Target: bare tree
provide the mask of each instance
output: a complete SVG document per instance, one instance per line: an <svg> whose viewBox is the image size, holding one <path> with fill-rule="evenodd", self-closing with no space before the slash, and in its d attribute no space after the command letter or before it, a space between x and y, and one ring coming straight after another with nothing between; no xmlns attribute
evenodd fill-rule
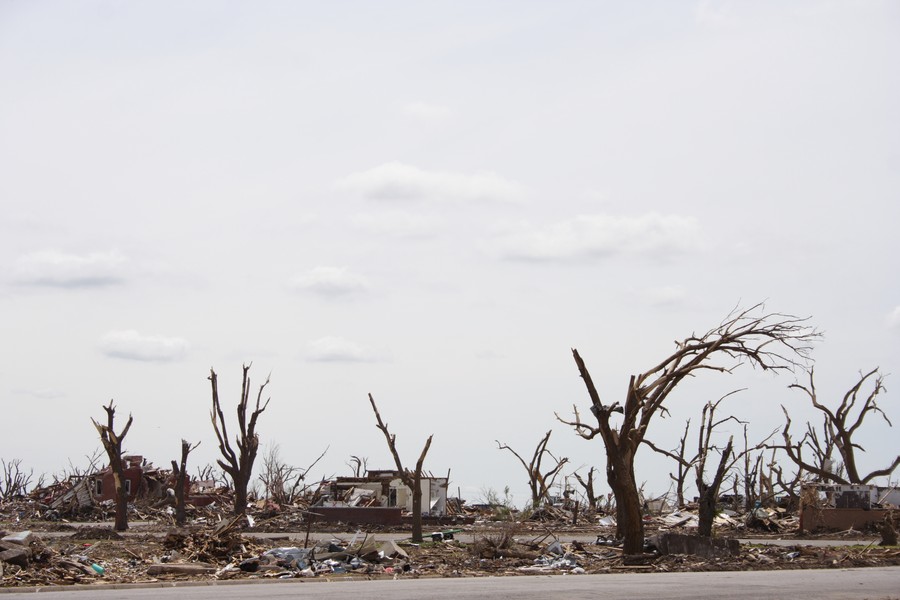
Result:
<svg viewBox="0 0 900 600"><path fill-rule="evenodd" d="M527 462L512 448L495 440L500 450L509 450L519 461L525 469L528 475L530 489L532 497L532 507L536 509L543 502L551 503L549 491L564 465L568 462L568 458L557 458L546 448L552 432L550 429L538 443L529 462ZM542 473L542 462L545 456L549 456L555 463L546 472Z"/></svg>
<svg viewBox="0 0 900 600"><path fill-rule="evenodd" d="M560 421L573 427L578 435L589 440L599 435L604 443L607 461L607 480L616 498L619 531L624 535L624 554L637 554L642 551L644 536L640 497L638 493L634 472L635 456L655 413L666 410L664 404L669 395L684 378L708 371L731 373L736 367L745 362L763 369L779 370L792 368L808 356L809 345L818 335L802 318L775 313L764 313L764 305L758 304L745 310L733 310L720 324L701 335L692 335L676 343L676 351L648 370L631 377L625 396L624 406L616 402L610 405L604 405L581 356L573 349L574 358L591 400L591 410L597 422L596 426L583 422L578 409L574 407L574 419ZM610 420L617 411L622 413L622 421L616 425ZM714 363L717 359L724 360L725 364Z"/></svg>
<svg viewBox="0 0 900 600"><path fill-rule="evenodd" d="M599 506L598 499L595 492L594 481L594 475L596 471L596 468L592 466L587 473L587 479L583 479L577 471L572 474L584 490L584 493L589 505L590 510L594 511L598 510Z"/></svg>
<svg viewBox="0 0 900 600"><path fill-rule="evenodd" d="M784 445L770 447L782 449L795 464L824 481L829 481L841 484L864 484L878 477L890 475L900 464L900 455L896 456L888 467L874 470L862 476L858 469L856 451L865 451L861 445L853 441L853 437L862 425L868 413L877 413L892 427L891 422L876 402L878 395L886 390L883 384L883 377L877 368L859 376L859 380L844 395L837 409L833 410L818 401L813 369L809 368L809 386L794 384L788 387L803 391L817 410L821 411L823 418L822 436L808 423L806 432L799 442L793 443L790 431L791 420L787 410L782 406L786 421L782 434ZM833 463L833 454L836 449L843 463L836 468L829 468ZM804 448L810 450L814 458L813 463L802 456ZM871 379L873 388L867 393L861 392L864 386ZM853 417L862 393L864 399Z"/></svg>
<svg viewBox="0 0 900 600"><path fill-rule="evenodd" d="M186 496L188 491L189 479L187 472L187 460L190 453L199 446L200 442L192 446L188 441L181 439L181 452L180 463L172 460L173 473L176 479L175 487L176 509L176 525L183 526L186 521Z"/></svg>
<svg viewBox="0 0 900 600"><path fill-rule="evenodd" d="M768 466L770 472L768 476L764 476L760 473L760 500L764 502L774 503L776 499L774 490L776 484L780 490L788 498L788 508L792 510L796 510L800 507L801 484L805 473L803 469L799 467L790 478L786 478L782 468L775 460L775 450L773 450L772 458Z"/></svg>
<svg viewBox="0 0 900 600"><path fill-rule="evenodd" d="M676 462L677 468L676 473L669 473L670 478L675 483L676 501L679 508L685 506L684 490L686 481L691 468L698 459L697 455L689 459L686 457L687 442L690 426L690 419L687 419L683 435L679 440L679 444L674 450L670 451L659 448L652 441L644 438L642 442L656 452L664 455L670 458Z"/></svg>
<svg viewBox="0 0 900 600"><path fill-rule="evenodd" d="M353 475L351 476L358 478L363 477L367 471L367 457L359 457L352 454L350 460L346 463L351 469Z"/></svg>
<svg viewBox="0 0 900 600"><path fill-rule="evenodd" d="M265 387L270 383L268 378L259 388L254 408L248 417L250 386L249 370L251 365L243 365L243 371L241 397L237 407L238 432L235 437L237 452L232 446L228 436L225 419L219 399L216 372L211 368L209 378L212 389L212 400L211 419L217 437L220 453L224 459L218 459L217 464L231 477L234 488L234 498L233 513L236 515L245 513L247 508L248 488L252 474L253 464L258 453L259 439L256 429L257 420L268 405L270 398L262 404L262 397Z"/></svg>
<svg viewBox="0 0 900 600"><path fill-rule="evenodd" d="M33 475L33 469L26 473L22 467L22 459L12 459L8 462L4 459L0 459L0 500L9 500L17 496L24 495L27 491L28 486Z"/></svg>
<svg viewBox="0 0 900 600"><path fill-rule="evenodd" d="M101 441L108 457L113 477L116 496L115 507L116 512L114 530L119 531L124 531L128 529L127 516L127 494L124 483L124 467L122 459L122 443L128 432L133 422L133 417L129 415L128 421L120 433L116 434L114 428L115 409L112 399L108 406L103 407L107 414L107 424L101 424L92 418L92 421L100 436Z"/></svg>
<svg viewBox="0 0 900 600"><path fill-rule="evenodd" d="M26 473L22 467L22 460L17 458L7 461L0 459L0 496L0 500L10 500L18 496L24 496L27 492L33 476L33 468Z"/></svg>
<svg viewBox="0 0 900 600"><path fill-rule="evenodd" d="M280 457L280 448L278 444L272 444L263 458L263 466L260 478L264 488L265 495L279 505L287 505L292 504L307 490L306 479L308 472L326 455L327 449L320 454L311 465L305 468L289 465Z"/></svg>
<svg viewBox="0 0 900 600"><path fill-rule="evenodd" d="M733 437L730 437L724 449L721 450L719 462L711 481L707 482L706 467L711 451L715 449L712 443L712 435L716 427L730 420L738 421L735 417L731 416L719 420L715 420L715 412L722 401L735 392L731 392L714 402L708 402L703 409L698 440L698 450L694 467L699 498L698 523L698 535L706 537L711 536L712 528L719 491L726 474L737 459L733 457Z"/></svg>
<svg viewBox="0 0 900 600"><path fill-rule="evenodd" d="M225 472L217 465L208 463L197 467L197 471L196 480L201 481L207 481L212 482L213 486L217 487L230 488Z"/></svg>
<svg viewBox="0 0 900 600"><path fill-rule="evenodd" d="M104 452L103 447L98 447L90 454L85 456L87 463L87 467L80 467L74 463L70 457L68 460L68 467L63 469L60 473L53 473L53 479L54 483L58 483L73 480L78 481L89 475L97 472Z"/></svg>
<svg viewBox="0 0 900 600"><path fill-rule="evenodd" d="M744 497L744 509L748 511L753 508L760 496L757 492L756 481L761 472L764 451L764 447L757 444L754 448L749 447L748 428L747 424L744 424L743 429L744 448L743 455L743 466L739 483L736 475L735 484L735 489L737 489L738 483L743 487Z"/></svg>
<svg viewBox="0 0 900 600"><path fill-rule="evenodd" d="M412 502L412 542L417 543L423 542L422 529L422 501L421 486L422 470L425 458L433 439L433 434L428 437L417 461L415 470L411 472L403 466L396 447L396 435L390 433L387 426L382 420L371 392L368 397L376 417L378 427L384 435L390 451L394 459L398 475L403 483L411 490L413 495Z"/></svg>

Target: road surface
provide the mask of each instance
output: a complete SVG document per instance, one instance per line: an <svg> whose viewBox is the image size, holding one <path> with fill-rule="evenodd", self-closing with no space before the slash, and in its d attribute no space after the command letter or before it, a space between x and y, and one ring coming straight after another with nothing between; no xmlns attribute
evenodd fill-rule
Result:
<svg viewBox="0 0 900 600"><path fill-rule="evenodd" d="M738 572L531 576L485 578L354 581L291 580L253 583L221 583L214 585L104 589L97 586L41 592L38 597L48 600L77 600L82 597L103 600L233 600L251 598L255 600L289 599L331 600L351 597L355 600L420 600L424 598L452 598L456 600L546 600L551 597L569 600L594 600L601 598L709 600L719 598L742 599L786 599L790 598L900 600L900 567L861 569ZM7 593L13 590L0 588L0 600L34 597L33 593Z"/></svg>

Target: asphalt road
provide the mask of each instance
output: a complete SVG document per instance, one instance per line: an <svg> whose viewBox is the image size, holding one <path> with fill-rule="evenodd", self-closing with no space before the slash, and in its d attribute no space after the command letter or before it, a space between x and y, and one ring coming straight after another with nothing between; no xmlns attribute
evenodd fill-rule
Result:
<svg viewBox="0 0 900 600"><path fill-rule="evenodd" d="M99 600L144 600L158 597L168 600L296 599L327 600L351 597L355 600L420 600L424 598L452 598L456 600L546 600L551 597L569 600L593 600L601 598L710 600L718 598L767 599L814 598L821 600L843 599L900 600L900 566L886 568L704 573L672 573L546 576L334 582L302 580L168 587L150 587L119 589L102 589L98 586L41 592L39 597L49 599L95 598ZM10 589L0 589L0 599L33 597L33 593L6 593Z"/></svg>

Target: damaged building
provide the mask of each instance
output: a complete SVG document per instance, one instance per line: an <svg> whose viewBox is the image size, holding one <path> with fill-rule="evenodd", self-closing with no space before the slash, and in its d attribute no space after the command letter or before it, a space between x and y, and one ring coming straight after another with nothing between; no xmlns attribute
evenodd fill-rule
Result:
<svg viewBox="0 0 900 600"><path fill-rule="evenodd" d="M900 490L896 487L881 487L873 485L808 483L803 485L801 494L800 531L814 531L819 529L838 530L856 529L863 530L874 527L877 523L881 522L890 511L900 506Z"/></svg>
<svg viewBox="0 0 900 600"><path fill-rule="evenodd" d="M369 470L364 477L340 477L322 484L318 494L321 499L312 509L327 520L337 520L360 523L399 524L405 515L412 514L413 492L402 480L396 470ZM449 479L445 477L422 476L421 481L423 516L441 518L447 514L447 492Z"/></svg>
<svg viewBox="0 0 900 600"><path fill-rule="evenodd" d="M97 471L84 475L73 476L32 492L33 496L57 515L73 515L88 512L98 505L111 505L115 500L115 479L111 468L107 466ZM172 471L157 468L141 455L126 455L122 457L123 463L123 483L128 501L143 500L164 502L173 500L174 475ZM187 503L196 506L208 505L213 499L203 486L210 482L189 481L189 491L186 499Z"/></svg>

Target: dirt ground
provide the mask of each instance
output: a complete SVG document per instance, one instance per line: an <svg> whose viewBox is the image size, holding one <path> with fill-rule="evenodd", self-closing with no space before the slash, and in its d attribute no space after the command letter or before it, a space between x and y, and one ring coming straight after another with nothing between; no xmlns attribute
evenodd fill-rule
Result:
<svg viewBox="0 0 900 600"><path fill-rule="evenodd" d="M334 542L321 544L310 555L296 549L293 558L265 553L288 541L255 538L244 522L230 526L227 522L176 529L165 521L135 528L124 538L104 526L74 526L57 522L0 522L0 532L32 531L31 556L25 565L3 564L0 583L3 587L89 585L235 579L312 577L330 579L514 576L557 573L663 572L837 568L900 565L900 548L869 545L823 547L743 545L736 555L704 557L678 554L659 556L652 552L636 557L622 557L622 551L603 537L612 537L614 530L590 524L575 527L560 523L481 523L463 528L476 536L473 544L456 540L428 541L419 545L403 542L391 546L376 528L359 530L355 527L332 529ZM260 522L253 530L281 531L276 523ZM574 542L573 537L596 534L598 543ZM747 532L719 531L716 537L747 536Z"/></svg>

